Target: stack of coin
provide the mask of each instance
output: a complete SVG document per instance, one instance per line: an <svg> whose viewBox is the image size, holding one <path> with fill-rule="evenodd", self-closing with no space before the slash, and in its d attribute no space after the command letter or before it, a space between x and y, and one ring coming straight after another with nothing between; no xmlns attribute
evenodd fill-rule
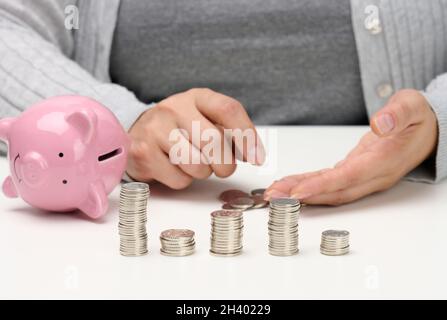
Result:
<svg viewBox="0 0 447 320"><path fill-rule="evenodd" d="M160 236L161 246L160 252L164 255L177 257L186 256L193 254L195 250L195 242L194 237L195 233L193 231L185 229L170 229L162 232Z"/></svg>
<svg viewBox="0 0 447 320"><path fill-rule="evenodd" d="M349 232L342 230L327 230L322 233L320 251L323 255L336 256L347 254L349 251Z"/></svg>
<svg viewBox="0 0 447 320"><path fill-rule="evenodd" d="M218 256L234 256L239 255L242 251L243 246L242 242L243 234L243 213L240 211L236 211L218 210L211 213L211 245L210 254Z"/></svg>
<svg viewBox="0 0 447 320"><path fill-rule="evenodd" d="M269 252L271 255L282 256L290 256L298 253L298 220L300 209L300 203L298 200L290 198L280 198L271 200L270 204L268 228L269 232Z"/></svg>
<svg viewBox="0 0 447 320"><path fill-rule="evenodd" d="M147 203L150 192L148 184L136 182L132 182L123 185L120 192L119 215L120 252L124 256L139 256L147 254L147 233L146 229L147 215Z"/></svg>

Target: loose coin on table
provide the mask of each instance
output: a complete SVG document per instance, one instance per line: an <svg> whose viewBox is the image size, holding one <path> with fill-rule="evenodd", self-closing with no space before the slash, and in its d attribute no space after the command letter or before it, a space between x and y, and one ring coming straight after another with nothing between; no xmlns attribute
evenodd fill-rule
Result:
<svg viewBox="0 0 447 320"><path fill-rule="evenodd" d="M193 254L195 250L195 242L194 237L195 233L191 230L185 229L170 229L162 232L160 236L161 248L160 253L167 256L177 257L186 256Z"/></svg>
<svg viewBox="0 0 447 320"><path fill-rule="evenodd" d="M325 255L334 256L338 256L346 254L349 252L350 245L349 244L349 232L344 230L327 230L322 233L321 240L320 252Z"/></svg>
<svg viewBox="0 0 447 320"><path fill-rule="evenodd" d="M269 252L271 255L282 256L290 256L299 253L298 242L298 221L300 209L300 203L298 200L290 198L279 198L277 199L272 199L270 203L268 228L269 238Z"/></svg>
<svg viewBox="0 0 447 320"><path fill-rule="evenodd" d="M234 189L229 189L231 190L227 190L221 193L219 197L219 200L224 203L229 203L231 200L242 197L248 197L250 196L246 193L240 190Z"/></svg>
<svg viewBox="0 0 447 320"><path fill-rule="evenodd" d="M261 188L259 189L255 189L251 191L251 195L254 196L263 196L266 190L267 189Z"/></svg>
<svg viewBox="0 0 447 320"><path fill-rule="evenodd" d="M120 192L119 211L119 226L118 224L120 239L120 253L124 256L140 256L148 253L147 240L148 238L146 229L147 215L147 203L150 193L149 185L145 183L131 182L123 185Z"/></svg>
<svg viewBox="0 0 447 320"><path fill-rule="evenodd" d="M235 256L241 254L243 247L243 230L244 226L243 221L243 215L242 211L235 211L219 210L211 213L211 243L210 254L217 256L222 256L226 257Z"/></svg>
<svg viewBox="0 0 447 320"><path fill-rule="evenodd" d="M233 208L229 203L225 203L222 205L222 209L224 210L231 211L243 211L243 210L235 208Z"/></svg>
<svg viewBox="0 0 447 320"><path fill-rule="evenodd" d="M269 202L265 200L264 199L263 195L254 195L250 198L254 201L253 209L257 209L264 208L268 206Z"/></svg>
<svg viewBox="0 0 447 320"><path fill-rule="evenodd" d="M232 199L228 204L235 209L246 210L254 206L255 203L253 199L249 197L240 197L238 198Z"/></svg>
<svg viewBox="0 0 447 320"><path fill-rule="evenodd" d="M222 205L222 209L229 210L240 210L244 211L250 209L259 209L267 207L269 203L268 201L264 200L264 193L266 189L262 188L252 190L250 195L243 191L235 189L226 190L219 195L219 200L225 204Z"/></svg>

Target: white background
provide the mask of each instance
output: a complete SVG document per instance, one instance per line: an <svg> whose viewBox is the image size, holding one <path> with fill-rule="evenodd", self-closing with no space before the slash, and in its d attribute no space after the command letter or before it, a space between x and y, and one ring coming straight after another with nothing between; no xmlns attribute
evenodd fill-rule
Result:
<svg viewBox="0 0 447 320"><path fill-rule="evenodd" d="M89 221L81 214L63 214L47 213L28 207L22 200L0 197L0 298L93 298L224 299L373 298L447 298L447 183L433 185L403 182L391 190L342 207L308 207L303 209L300 219L300 253L292 257L274 257L267 253L267 209L245 212L244 253L234 259L209 256L210 213L221 206L217 199L220 192L230 188L246 190L268 186L272 180L290 174L332 166L352 148L367 128L363 127L287 127L269 129L278 130L278 169L267 175L261 175L259 169L242 164L234 176L225 180L214 178L196 183L185 191L172 191L158 185L151 186L151 197L149 205L149 220L150 254L144 257L128 258L120 256L118 230L118 187L111 196L111 209L103 220L96 222ZM192 256L181 258L166 257L159 254L159 233L167 228L190 228L196 232L197 252ZM340 257L327 257L319 253L321 231L330 228L345 229L351 231L351 254ZM6 177L9 169L6 159L0 159L0 176Z"/></svg>

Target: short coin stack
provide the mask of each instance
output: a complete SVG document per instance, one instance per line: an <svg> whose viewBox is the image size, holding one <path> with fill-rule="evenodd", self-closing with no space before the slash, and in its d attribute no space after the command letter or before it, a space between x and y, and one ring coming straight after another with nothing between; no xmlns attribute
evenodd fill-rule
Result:
<svg viewBox="0 0 447 320"><path fill-rule="evenodd" d="M336 256L347 254L349 251L349 232L342 230L327 230L322 233L320 251L323 255Z"/></svg>
<svg viewBox="0 0 447 320"><path fill-rule="evenodd" d="M270 204L268 228L269 232L269 252L271 255L282 256L290 256L298 253L299 250L298 245L298 221L300 209L300 203L298 200L290 198L280 198L271 200Z"/></svg>
<svg viewBox="0 0 447 320"><path fill-rule="evenodd" d="M161 246L160 253L167 256L179 257L183 256L187 256L193 254L195 250L195 242L194 237L195 233L191 230L183 229L170 229L162 232L160 236Z"/></svg>
<svg viewBox="0 0 447 320"><path fill-rule="evenodd" d="M243 238L243 213L240 211L236 211L218 210L211 213L211 245L210 254L217 256L234 256L239 255L242 251L243 246L242 242Z"/></svg>
<svg viewBox="0 0 447 320"><path fill-rule="evenodd" d="M147 240L148 238L146 229L147 215L147 202L150 194L149 185L145 183L133 182L122 185L121 192L120 192L119 215L120 252L124 256L140 256L148 253L147 244Z"/></svg>

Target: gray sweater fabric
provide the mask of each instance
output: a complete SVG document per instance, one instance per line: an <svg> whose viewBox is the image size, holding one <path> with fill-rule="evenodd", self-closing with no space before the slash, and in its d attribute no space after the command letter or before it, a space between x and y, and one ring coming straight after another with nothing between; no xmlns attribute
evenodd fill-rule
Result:
<svg viewBox="0 0 447 320"><path fill-rule="evenodd" d="M158 101L171 95L192 88L205 86L237 99L242 103L255 124L282 125L286 124L355 125L368 123L361 84L359 65L351 20L350 0L329 1L325 0L196 0L192 1L174 0L155 0L147 1L121 0L110 60L110 71L113 82L124 86L134 92L141 101L149 102Z"/></svg>
<svg viewBox="0 0 447 320"><path fill-rule="evenodd" d="M124 87L111 83L109 75L109 57L119 4L119 0L80 1L70 0L0 0L0 117L16 116L32 104L48 97L69 94L77 94L94 98L112 110L127 130L135 120L148 106L137 99L134 94ZM67 29L65 24L67 16L64 9L71 5L77 6L79 14L79 29Z"/></svg>
<svg viewBox="0 0 447 320"><path fill-rule="evenodd" d="M47 97L65 94L78 94L92 97L105 105L113 111L127 130L140 114L150 106L142 102L130 91L124 87L110 82L109 68L112 43L120 5L120 0L0 0L0 117L16 116L32 104ZM351 0L351 18L359 61L362 89L368 115L372 115L384 105L393 92L403 88L414 88L422 91L430 103L438 119L439 133L438 145L433 165L426 163L410 174L411 179L430 182L438 181L447 177L447 0ZM65 23L68 16L65 11L69 5L75 5L79 12L79 29L66 29Z"/></svg>

